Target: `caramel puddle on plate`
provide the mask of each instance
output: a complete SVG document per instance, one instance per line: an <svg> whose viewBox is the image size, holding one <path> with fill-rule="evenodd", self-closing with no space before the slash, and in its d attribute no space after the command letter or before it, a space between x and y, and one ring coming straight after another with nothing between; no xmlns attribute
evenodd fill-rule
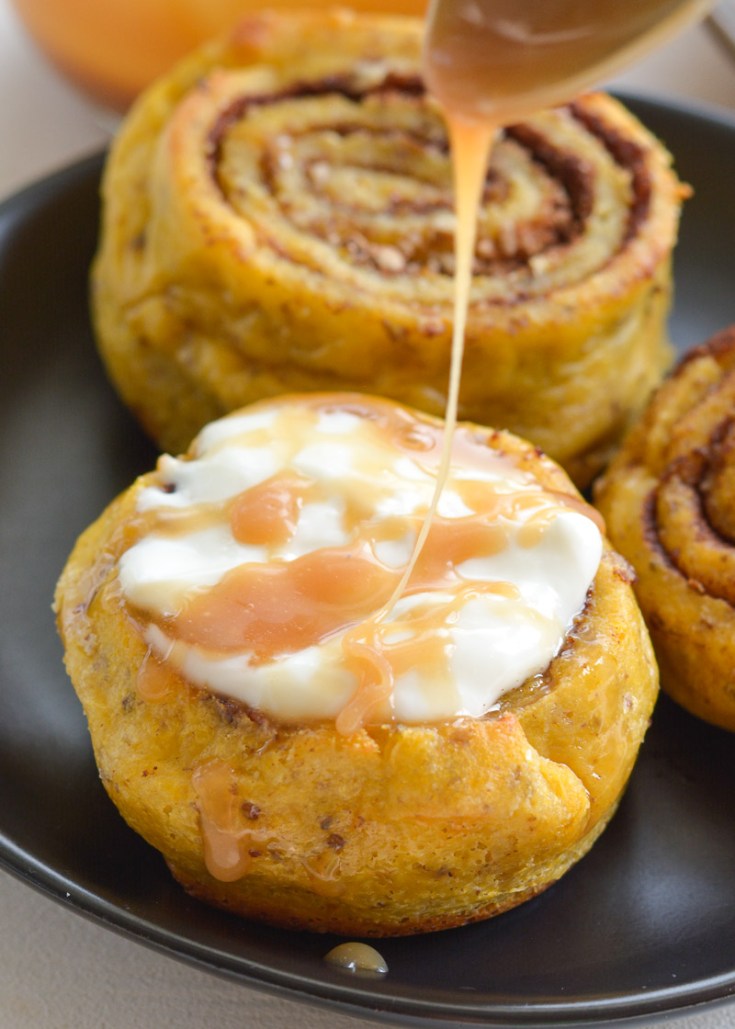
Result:
<svg viewBox="0 0 735 1029"><path fill-rule="evenodd" d="M354 974L369 977L378 977L388 973L388 965L382 955L373 947L367 944L359 942L348 942L337 945L323 957L326 963L342 968Z"/></svg>

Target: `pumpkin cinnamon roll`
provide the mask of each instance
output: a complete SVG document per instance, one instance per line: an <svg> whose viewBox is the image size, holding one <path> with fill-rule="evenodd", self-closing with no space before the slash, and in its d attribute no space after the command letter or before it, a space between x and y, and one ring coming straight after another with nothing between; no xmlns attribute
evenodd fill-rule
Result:
<svg viewBox="0 0 735 1029"><path fill-rule="evenodd" d="M634 428L597 490L597 502L606 518L611 540L637 571L636 593L650 630L660 668L662 687L690 713L735 732L735 328L728 328L688 354L653 398L639 424Z"/></svg>
<svg viewBox="0 0 735 1029"><path fill-rule="evenodd" d="M446 928L491 916L540 893L588 851L615 811L645 733L657 691L657 669L625 566L605 541L597 512L583 502L564 473L537 449L509 434L463 423L454 436L451 469L426 541L405 587L401 582L435 491L444 427L430 416L364 394L307 394L264 401L207 425L184 458L162 457L81 536L59 582L55 602L69 672L84 707L103 784L128 823L163 854L176 878L197 897L246 916L290 927L370 936L395 935Z"/></svg>
<svg viewBox="0 0 735 1029"><path fill-rule="evenodd" d="M205 422L245 403L284 392L340 388L385 395L440 416L444 412L451 341L454 219L450 160L443 116L425 92L420 75L421 22L413 19L296 12L247 17L234 34L206 48L150 90L134 108L115 143L105 175L103 231L94 274L94 310L100 348L119 391L161 447L178 453ZM664 149L621 105L606 95L592 95L507 128L494 150L481 200L460 415L478 423L507 426L551 454L582 484L595 473L670 361L665 325L671 290L670 256L676 236L682 190Z"/></svg>

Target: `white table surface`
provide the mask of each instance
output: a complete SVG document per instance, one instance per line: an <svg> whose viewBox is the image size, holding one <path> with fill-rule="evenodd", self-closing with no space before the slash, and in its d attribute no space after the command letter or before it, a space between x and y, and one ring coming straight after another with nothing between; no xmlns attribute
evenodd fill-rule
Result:
<svg viewBox="0 0 735 1029"><path fill-rule="evenodd" d="M303 1029L366 1029L373 1022L274 997L207 974L147 948L87 920L0 871L0 1029L210 1029L272 1029L297 1022ZM49 68L25 36L5 0L0 0L0 198L29 182L104 145L108 137L94 110ZM655 53L617 80L614 84L655 97L687 99L735 111L735 65L705 26L697 26ZM735 1029L735 1001L656 1022L658 1029Z"/></svg>

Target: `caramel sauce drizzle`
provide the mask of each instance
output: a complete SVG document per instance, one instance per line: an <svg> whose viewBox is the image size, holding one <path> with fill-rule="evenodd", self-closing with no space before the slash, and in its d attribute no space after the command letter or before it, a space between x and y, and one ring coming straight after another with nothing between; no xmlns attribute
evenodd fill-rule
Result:
<svg viewBox="0 0 735 1029"><path fill-rule="evenodd" d="M217 881L235 882L250 871L259 859L281 860L294 857L307 873L314 889L325 896L336 896L343 890L340 881L341 855L325 841L324 849L314 854L303 856L292 842L260 825L262 813L257 806L240 795L238 776L234 768L225 761L215 758L200 764L191 774L204 846L204 859L207 870Z"/></svg>
<svg viewBox="0 0 735 1029"><path fill-rule="evenodd" d="M250 868L255 858L251 851L257 851L271 841L269 834L248 824L243 809L243 799L239 795L236 775L227 763L216 759L199 766L193 772L192 781L196 798L204 847L205 866L213 877L222 882L233 882L243 877Z"/></svg>
<svg viewBox="0 0 735 1029"><path fill-rule="evenodd" d="M294 477L279 476L269 480L237 496L230 507L230 524L233 536L240 543L268 545L286 543L295 534L299 512L303 504L307 489L307 483Z"/></svg>
<svg viewBox="0 0 735 1029"><path fill-rule="evenodd" d="M508 582L473 582L470 587L457 569L467 560L499 554L508 544L514 530L521 546L534 547L562 508L581 510L597 520L598 516L580 499L522 483L516 492L505 492L488 482L452 480L452 488L471 512L461 517L446 517L435 511L453 453L446 445L439 456L420 422L412 427L400 424L402 440L420 444L428 468L440 461L436 485L428 512L379 520L365 519L365 510L375 507L363 482L361 499L346 498L343 520L351 538L348 545L322 548L288 560L276 559L243 564L226 573L214 586L193 591L174 615L154 618L169 639L226 655L248 651L254 664L274 661L280 654L297 652L341 634L345 663L360 684L337 721L338 732L352 733L367 721L391 719L390 700L395 678L410 668L443 669L448 683L446 629L467 599L468 591L517 598L519 592ZM286 472L239 494L222 509L208 505L199 515L203 522L226 515L235 538L273 551L287 543L295 534L299 508L308 499L319 499L325 487ZM517 472L509 458L498 455L463 427L457 434L455 451L473 455L473 463ZM380 542L415 538L410 563L402 569L390 568L376 557ZM389 620L400 598L436 591L447 592L443 605L424 605ZM159 528L176 533L180 529L182 514L155 513ZM387 447L395 447L397 426L390 421L382 425ZM407 630L410 636L399 643L391 642L393 633ZM146 676L153 676L156 664L149 658ZM185 521L189 525L198 518L196 509ZM511 528L521 518L521 530Z"/></svg>
<svg viewBox="0 0 735 1029"><path fill-rule="evenodd" d="M169 699L173 694L176 683L176 678L172 673L165 660L154 654L151 647L149 647L138 670L136 681L136 687L139 698L151 703L158 703Z"/></svg>
<svg viewBox="0 0 735 1029"><path fill-rule="evenodd" d="M409 514L375 518L383 490L392 491L395 483L368 475L355 483L347 475L320 482L288 468L223 502L195 504L184 509L156 508L143 514L141 531L172 535L225 522L238 542L263 547L266 560L248 562L231 569L213 586L191 590L173 615L144 615L161 629L175 651L190 645L223 656L247 652L252 665L263 664L339 637L344 666L353 674L357 687L336 719L337 732L348 735L365 725L392 721L392 693L397 679L413 669L437 689L451 690L451 625L471 596L492 595L518 601L518 588L505 581L468 581L461 572L464 561L501 554L513 536L521 547L535 547L561 510L572 509L586 514L599 524L599 515L579 498L542 488L513 457L493 449L486 434L456 423L456 387L453 422L442 435L441 425L385 402L350 396L306 398L296 410L286 404L273 431L286 438L295 454L303 444L306 411L312 425L323 412L339 410L358 416L365 424L355 431L377 433L377 442L367 458L382 468L382 454L408 453L425 476L423 489L435 478L430 504ZM296 535L302 506L335 496L341 499L341 523L348 542L285 559L280 555ZM154 702L167 696L165 659L148 652L138 679L139 696ZM443 515L436 508L448 477L454 494L468 512L457 518ZM380 559L382 543L398 543L405 554L411 540L410 561L393 568ZM431 604L421 594L443 592L442 604ZM453 459L469 477L450 476Z"/></svg>

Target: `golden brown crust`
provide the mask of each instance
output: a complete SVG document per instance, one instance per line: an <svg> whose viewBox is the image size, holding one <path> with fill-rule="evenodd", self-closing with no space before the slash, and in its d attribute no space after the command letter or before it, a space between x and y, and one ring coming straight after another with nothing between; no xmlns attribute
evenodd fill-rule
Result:
<svg viewBox="0 0 735 1029"><path fill-rule="evenodd" d="M689 353L652 399L642 419L630 435L596 491L598 504L606 519L612 540L637 570L636 593L649 626L661 669L662 687L693 714L735 732L735 588L735 504L735 328L730 327Z"/></svg>
<svg viewBox="0 0 735 1029"><path fill-rule="evenodd" d="M586 606L565 646L544 672L507 697L500 711L484 718L421 726L368 726L349 736L339 735L332 723L283 726L170 676L158 701L140 697L137 672L146 659L146 646L136 623L121 602L115 571L119 556L133 541L136 497L146 477L119 498L80 538L58 584L56 605L69 673L84 706L103 784L129 824L164 854L175 876L195 895L233 911L281 925L367 936L396 935L450 927L496 914L544 890L588 850L614 812L646 730L657 691L657 674L648 639L621 560L607 548ZM201 819L206 815L197 784L210 771L234 802L244 874L235 882L224 883L212 877L204 865ZM489 444L513 455L552 490L573 490L562 471L527 445L505 433L487 431Z"/></svg>
<svg viewBox="0 0 735 1029"><path fill-rule="evenodd" d="M103 233L94 275L94 312L101 352L122 395L163 449L179 452L205 421L261 397L307 390L352 389L387 396L440 416L445 408L452 315L452 203L446 135L439 112L424 94L419 75L420 21L319 12L246 18L233 36L211 45L154 87L139 101L117 138L105 176ZM665 326L671 291L670 256L676 237L682 190L663 148L619 103L596 94L509 129L496 149L481 211L472 306L468 323L461 417L483 424L502 425L541 446L584 485L600 467L670 361Z"/></svg>

